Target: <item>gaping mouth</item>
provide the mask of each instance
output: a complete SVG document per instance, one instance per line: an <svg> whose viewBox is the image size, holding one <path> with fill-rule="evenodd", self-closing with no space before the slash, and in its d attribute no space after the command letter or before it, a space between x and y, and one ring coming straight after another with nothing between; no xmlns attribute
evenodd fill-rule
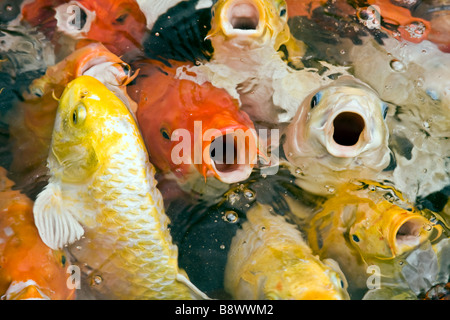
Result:
<svg viewBox="0 0 450 320"><path fill-rule="evenodd" d="M351 112L344 112L335 117L333 123L334 129L333 138L336 144L343 146L352 146L356 145L359 140L362 133L365 127L365 121L359 114Z"/></svg>
<svg viewBox="0 0 450 320"><path fill-rule="evenodd" d="M262 22L264 19L264 13L254 1L246 0L238 0L231 2L221 13L222 29L225 35L230 36L242 36L246 37L251 36L253 37L261 35L263 31Z"/></svg>
<svg viewBox="0 0 450 320"><path fill-rule="evenodd" d="M233 183L245 180L250 176L252 169L256 162L255 158L257 154L254 138L244 134L234 133L229 133L218 137L210 142L209 149L210 170L214 171L216 177L223 182L228 183Z"/></svg>
<svg viewBox="0 0 450 320"><path fill-rule="evenodd" d="M231 6L228 12L228 19L233 29L237 30L256 30L259 24L260 16L259 10L256 6L249 2L243 1L239 1Z"/></svg>
<svg viewBox="0 0 450 320"><path fill-rule="evenodd" d="M408 248L413 247L419 245L423 240L424 234L424 219L411 219L404 222L398 229L395 236L396 247L399 249L400 253L404 251L403 248Z"/></svg>
<svg viewBox="0 0 450 320"><path fill-rule="evenodd" d="M359 113L351 111L344 111L335 116L333 120L329 122L327 132L326 147L328 152L335 157L350 158L358 156L363 150L368 138L366 132L366 121Z"/></svg>

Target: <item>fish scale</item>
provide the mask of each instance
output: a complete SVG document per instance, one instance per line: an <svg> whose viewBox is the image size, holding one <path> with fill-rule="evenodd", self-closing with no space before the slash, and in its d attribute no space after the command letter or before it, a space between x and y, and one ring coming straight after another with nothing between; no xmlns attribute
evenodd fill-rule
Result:
<svg viewBox="0 0 450 320"><path fill-rule="evenodd" d="M44 241L49 246L61 246L61 242L73 243L68 249L90 280L91 289L102 298L113 299L193 299L205 296L187 279L183 271L178 268L178 249L173 243L168 227L169 220L164 211L162 195L156 187L155 170L150 162L137 125L125 105L97 80L88 76L81 76L69 84L61 98L54 129L48 166L52 175L46 188L37 198L35 208L36 224ZM85 131L79 129L76 122L71 124L73 108L71 102L77 107L81 105L86 109ZM76 229L78 223L83 227L83 231ZM56 197L55 203L47 203ZM78 137L86 132L88 136ZM109 101L107 106L101 101ZM82 99L76 92L81 92ZM72 169L79 166L80 170Z"/></svg>
<svg viewBox="0 0 450 320"><path fill-rule="evenodd" d="M103 256L107 256L108 273L115 277L121 273L125 273L124 277L129 284L129 293L123 297L124 287L120 286L109 287L107 283L109 279L106 274L102 274L107 290L117 297L126 298L132 291L136 291L139 298L191 298L189 291L182 283L176 286L173 292L167 293L165 289L174 285L178 268L176 264L177 248L167 243L165 239L171 239L167 229L168 219L159 212L164 212L161 208L161 196L158 191L150 195L151 188L147 187L149 194L144 196L122 191L125 184L131 185L131 181L138 181L133 185L138 191L142 186L142 177L133 177L127 176L128 170L121 170L122 176L110 171L107 165L107 169L100 178L93 181L93 186L88 193L98 199L97 203L102 209L102 213L97 216L97 221L101 221L102 229L92 229L96 234L95 238L91 238L88 247L76 252L75 255L80 263L99 265L103 263ZM105 241L112 245L97 260L91 251L104 247ZM139 167L146 158L141 157L126 165ZM112 164L120 158L121 154L116 154L111 157ZM148 274L145 278L132 276L137 272ZM115 175L116 181L108 180L101 178L110 175ZM150 181L147 177L148 186L154 185L156 181ZM150 173L140 172L148 177L153 177ZM84 189L80 189L80 193L86 192ZM100 196L105 194L108 189L106 197ZM145 166L151 165L146 161ZM144 230L151 230L154 232L148 232ZM138 210L146 207L146 210ZM88 231L86 236L90 238ZM103 272L101 266L99 272ZM99 196L94 195L98 192Z"/></svg>

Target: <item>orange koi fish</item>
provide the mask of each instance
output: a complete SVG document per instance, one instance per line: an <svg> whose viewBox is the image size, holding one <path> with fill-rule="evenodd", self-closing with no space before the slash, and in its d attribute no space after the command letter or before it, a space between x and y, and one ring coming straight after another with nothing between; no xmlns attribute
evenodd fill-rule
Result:
<svg viewBox="0 0 450 320"><path fill-rule="evenodd" d="M61 96L66 85L72 80L82 75L90 75L101 81L123 101L131 111L136 111L137 105L128 97L124 87L133 80L129 65L125 63L101 44L93 43L76 51L65 59L53 66L48 68L44 76L33 81L29 89L30 93L24 93L24 101L18 103L15 109L9 116L11 139L14 146L13 162L11 167L12 175L20 187L29 180L42 176L46 171L45 166L58 104L57 97Z"/></svg>
<svg viewBox="0 0 450 320"><path fill-rule="evenodd" d="M167 173L172 172L181 182L194 172L198 172L206 178L212 176L225 183L232 183L244 180L248 178L256 161L258 151L257 146L257 136L252 122L247 114L239 109L238 103L225 90L214 87L211 83L207 82L201 85L193 81L176 78L176 63L169 67L159 62L147 60L138 63L135 67L140 68L140 73L136 80L136 84L129 86L128 91L131 96L138 104L137 118L153 164L163 172Z"/></svg>
<svg viewBox="0 0 450 320"><path fill-rule="evenodd" d="M69 276L66 272L68 265L67 257L60 251L54 251L43 243L35 226L33 215L33 203L29 198L12 188L15 183L7 178L7 171L0 167L0 293L1 299L11 300L34 299L46 299L59 300L75 298L75 288L69 289L66 282Z"/></svg>
<svg viewBox="0 0 450 320"><path fill-rule="evenodd" d="M118 1L104 0L80 0L76 1L60 0L35 0L25 5L22 9L23 20L29 23L33 26L41 28L47 33L47 36L57 42L58 35L65 34L73 38L81 41L80 45L84 44L88 41L94 41L103 43L111 52L118 55L122 55L132 50L141 49L141 42L146 29L146 19L139 6L135 0L122 0Z"/></svg>

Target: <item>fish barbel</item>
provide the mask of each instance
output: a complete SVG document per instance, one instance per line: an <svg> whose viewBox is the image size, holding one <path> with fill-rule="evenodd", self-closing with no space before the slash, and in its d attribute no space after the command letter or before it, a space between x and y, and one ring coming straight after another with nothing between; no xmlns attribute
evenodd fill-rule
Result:
<svg viewBox="0 0 450 320"><path fill-rule="evenodd" d="M288 223L285 218L271 213L268 206L258 204L247 213L247 220L237 232L232 241L225 272L225 289L236 299L272 299L321 300L343 300L349 298L345 288L345 279L340 278L339 270L335 270L320 260L312 252L310 248L303 239L301 233L294 224ZM329 261L334 268L339 268L333 261Z"/></svg>
<svg viewBox="0 0 450 320"><path fill-rule="evenodd" d="M7 171L0 166L0 295L2 300L44 299L59 300L75 298L75 288L67 287L67 280L69 276L67 272L70 262L66 255L60 250L52 250L43 243L35 226L33 216L33 202L26 196L19 191L13 189L15 183L7 178Z"/></svg>
<svg viewBox="0 0 450 320"><path fill-rule="evenodd" d="M311 192L319 194L327 194L330 187L336 188L341 184L353 179L361 178L368 179L381 171L388 166L390 158L390 151L388 147L388 129L384 119L387 112L387 106L372 89L351 77L343 76L331 84L318 90L307 98L300 107L286 131L286 139L283 146L288 162L302 171L302 175L298 177L297 182L301 187Z"/></svg>
<svg viewBox="0 0 450 320"><path fill-rule="evenodd" d="M81 76L69 83L60 100L53 132L48 164L51 176L48 185L38 196L34 208L36 225L43 240L50 248L59 248L74 243L69 249L80 265L86 264L94 272L91 276L102 279L102 285L96 288L103 296L121 299L191 299L205 296L195 288L178 267L177 247L173 245L168 228L169 220L164 211L162 197L156 186L155 169L148 159L148 155L139 130L131 113L117 97L95 78L88 76Z"/></svg>

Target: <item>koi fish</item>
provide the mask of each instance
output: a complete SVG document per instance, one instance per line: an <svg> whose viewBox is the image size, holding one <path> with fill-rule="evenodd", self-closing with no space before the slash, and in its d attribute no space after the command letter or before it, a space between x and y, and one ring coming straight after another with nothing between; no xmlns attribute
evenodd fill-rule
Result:
<svg viewBox="0 0 450 320"><path fill-rule="evenodd" d="M225 270L229 261L228 256L233 239L242 228L245 223L250 231L257 224L251 222L247 223L247 212L254 207L258 206L257 212L261 212L267 205L276 215L289 216L295 205L301 205L303 211L308 213L314 211L319 203L323 202L324 198L306 192L292 182L294 178L286 167L280 167L278 173L265 175L261 168L256 168L247 180L230 185L223 194L217 194L217 198L210 202L203 200L199 201L189 193L175 197L170 197L164 192L164 202L167 207L166 212L171 220L171 234L179 249L179 264L187 273L193 283L210 297L216 299L231 298L230 293L225 291ZM274 225L281 227L286 223L288 231L296 228L275 216ZM273 241L274 246L279 247L277 239L267 239L266 243L268 247ZM250 232L240 235L240 240L246 236L251 239L257 238ZM239 263L244 264L236 259L230 261L230 269ZM280 298L289 299L287 292L278 292ZM169 187L165 189L170 192L174 189ZM291 238L296 239L296 230ZM242 274L245 270L238 270ZM264 294L261 289L260 296ZM158 186L162 185L160 180ZM296 203L291 205L291 201Z"/></svg>
<svg viewBox="0 0 450 320"><path fill-rule="evenodd" d="M298 41L291 35L287 22L287 8L284 1L268 1L256 0L252 1L230 0L216 2L213 8L213 17L207 39L211 41L214 51L211 58L205 62L200 61L194 66L185 71L179 70L177 78L191 80L201 84L205 82L211 82L214 86L225 89L231 95L239 101L239 105L250 117L255 123L268 127L281 124L289 123L303 100L314 90L330 82L329 76L333 74L345 74L347 69L324 63L329 70L324 74L320 74L316 68L303 68L298 70L302 65L301 60L306 49L304 45ZM288 54L288 62L280 52L281 45Z"/></svg>
<svg viewBox="0 0 450 320"><path fill-rule="evenodd" d="M109 51L101 44L94 43L79 49L57 64L48 68L44 76L33 81L29 87L29 92L23 92L24 101L20 101L8 116L11 136L11 142L13 146L13 161L10 170L17 184L22 187L31 181L35 182L45 177L47 171L45 165L48 154L56 112L58 105L57 97L61 95L66 85L72 80L81 75L89 75L93 76L102 82L119 97L120 97L130 110L135 111L138 106L128 97L125 86L134 79L129 66Z"/></svg>
<svg viewBox="0 0 450 320"><path fill-rule="evenodd" d="M25 4L22 9L22 19L33 26L41 28L53 42L57 43L59 35L65 35L77 41L81 40L78 46L83 45L92 41L102 43L113 53L119 55L123 55L131 51L141 50L141 42L146 30L146 19L139 6L135 0L118 1L102 0L91 1L83 0L76 1L60 0L37 0Z"/></svg>
<svg viewBox="0 0 450 320"><path fill-rule="evenodd" d="M388 147L388 139L389 133L384 119L387 113L387 106L371 88L351 77L341 77L330 85L322 88L309 96L303 103L293 120L286 130L286 139L283 146L286 157L290 164L301 171L296 182L304 189L316 194L327 194L330 188L334 188L353 179L373 177L389 165L390 157L390 151Z"/></svg>
<svg viewBox="0 0 450 320"><path fill-rule="evenodd" d="M36 299L44 299L59 300L75 298L75 289L67 287L69 259L61 250L53 250L46 246L40 238L34 222L33 213L33 202L26 196L17 190L13 190L14 182L7 178L7 171L0 167L0 267L0 295L2 299L11 300Z"/></svg>
<svg viewBox="0 0 450 320"><path fill-rule="evenodd" d="M287 23L288 9L284 0L219 0L212 6L212 14L211 29L207 36L211 41L214 50L213 59L221 63L233 63L238 65L245 66L249 61L240 62L241 59L246 60L257 54L256 60L254 56L250 61L257 61L264 56L259 55L263 52L275 54L283 44L288 52L287 59L293 62L304 54L305 49L303 44L298 42L292 37ZM235 54L239 52L238 57L234 57L233 53Z"/></svg>
<svg viewBox="0 0 450 320"><path fill-rule="evenodd" d="M140 69L140 73L135 82L128 89L129 94L138 104L137 119L149 152L151 162L164 173L173 173L178 180L183 183L200 173L204 178L213 177L227 184L244 180L248 178L257 162L258 148L258 138L252 122L246 113L239 110L238 104L225 90L216 88L207 82L201 85L189 80L176 79L176 70L183 65L174 61L170 67L156 61L146 60L138 63L134 66Z"/></svg>
<svg viewBox="0 0 450 320"><path fill-rule="evenodd" d="M386 40L383 47L372 41L367 41L361 46L355 46L348 51L353 67L355 76L369 85L377 91L381 99L396 106L392 113L396 115L387 119L390 130L390 144L395 157L396 163L391 180L395 185L413 201L414 197L424 197L445 187L450 184L450 163L446 160L450 155L449 127L450 123L450 80L448 76L450 69L450 61L447 57L448 53L441 52L436 45L426 40L419 43L400 42L395 39L391 38ZM367 63L370 58L371 64Z"/></svg>
<svg viewBox="0 0 450 320"><path fill-rule="evenodd" d="M336 260L340 265L351 286L348 290L366 289L367 273L367 267L373 264L378 265L384 261L389 262L414 249L427 240L431 240L435 232L442 233L442 229L429 217L409 203L400 192L391 187L385 186L369 181L364 181L357 184L347 184L338 189L335 194L321 205L306 225L309 243L314 253L319 255L321 259L330 258Z"/></svg>
<svg viewBox="0 0 450 320"><path fill-rule="evenodd" d="M302 235L295 225L288 223L284 217L276 215L270 212L267 206L257 205L247 213L247 221L242 224L242 229L238 230L232 241L225 272L225 287L232 297L238 299L272 299L321 300L340 300L349 299L345 286L345 280L334 270L316 257L303 239Z"/></svg>
<svg viewBox="0 0 450 320"><path fill-rule="evenodd" d="M93 77L81 76L70 82L61 97L54 126L48 164L50 175L49 183L38 196L34 205L35 222L42 240L51 248L59 248L73 244L69 250L81 266L89 266L89 278L99 285L94 289L104 297L123 299L180 299L207 298L187 278L178 265L177 247L173 245L168 228L169 220L164 211L162 195L156 187L155 170L148 157L139 129L132 115L120 99Z"/></svg>

